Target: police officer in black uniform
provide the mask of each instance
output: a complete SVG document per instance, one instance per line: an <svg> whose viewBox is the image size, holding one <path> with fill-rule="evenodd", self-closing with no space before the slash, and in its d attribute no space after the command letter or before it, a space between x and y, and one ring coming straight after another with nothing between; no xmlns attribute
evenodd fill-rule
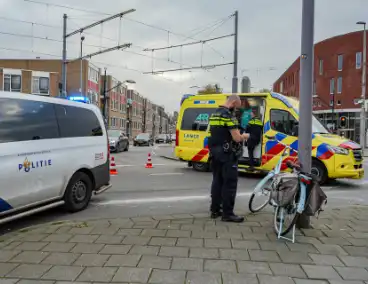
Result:
<svg viewBox="0 0 368 284"><path fill-rule="evenodd" d="M234 209L238 178L238 170L237 166L238 160L242 155L242 144L250 135L246 133L240 135L239 128L239 124L237 120L234 116L234 109L241 106L240 96L236 95L230 95L224 105L219 107L211 117L209 122L210 132L209 145L212 161L213 178L211 190L211 217L216 218L222 215L222 221L231 222L243 222L244 218L234 214ZM220 211L222 203L223 212Z"/></svg>

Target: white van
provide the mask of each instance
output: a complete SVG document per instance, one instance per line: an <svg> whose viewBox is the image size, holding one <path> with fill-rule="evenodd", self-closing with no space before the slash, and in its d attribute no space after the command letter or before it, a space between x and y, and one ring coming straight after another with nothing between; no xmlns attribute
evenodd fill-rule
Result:
<svg viewBox="0 0 368 284"><path fill-rule="evenodd" d="M93 193L98 194L110 188L109 157L109 147L107 133L103 118L100 110L97 106L62 99L45 97L11 92L0 92L0 224L28 215L61 205L71 212L75 212L85 209L88 205Z"/></svg>

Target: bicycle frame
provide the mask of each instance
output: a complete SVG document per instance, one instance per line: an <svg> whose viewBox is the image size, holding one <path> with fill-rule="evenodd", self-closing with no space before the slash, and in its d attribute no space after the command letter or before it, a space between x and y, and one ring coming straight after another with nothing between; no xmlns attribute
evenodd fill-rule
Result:
<svg viewBox="0 0 368 284"><path fill-rule="evenodd" d="M293 151L297 153L297 151L289 146L283 143L275 138L276 141L285 147L282 153L278 162L273 170L272 170L258 183L253 192L257 194L259 194L267 181L268 181L273 177L281 172L281 168L283 159L285 155L286 151Z"/></svg>

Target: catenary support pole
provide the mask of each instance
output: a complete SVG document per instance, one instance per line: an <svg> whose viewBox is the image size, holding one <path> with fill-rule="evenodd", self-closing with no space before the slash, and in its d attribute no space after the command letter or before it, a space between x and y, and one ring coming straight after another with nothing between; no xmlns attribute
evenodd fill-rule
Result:
<svg viewBox="0 0 368 284"><path fill-rule="evenodd" d="M62 92L61 96L64 97L68 96L67 95L66 90L66 79L67 59L66 42L67 36L66 38L67 28L67 14L64 14L63 17L63 42L62 61Z"/></svg>
<svg viewBox="0 0 368 284"><path fill-rule="evenodd" d="M364 24L363 35L363 56L362 77L362 91L361 98L362 102L361 106L361 110L360 131L360 143L363 150L364 151L366 145L365 144L366 132L365 134L366 122L365 104L366 96L366 64L367 66L366 57L367 48L366 43L366 24Z"/></svg>
<svg viewBox="0 0 368 284"><path fill-rule="evenodd" d="M238 91L238 80L237 76L238 62L238 11L235 11L235 15L234 20L235 24L234 41L234 57L233 70L232 89L232 93L237 93Z"/></svg>
<svg viewBox="0 0 368 284"><path fill-rule="evenodd" d="M302 9L302 27L301 46L300 69L300 102L299 113L300 117L299 128L299 160L303 168L303 171L310 173L312 160L311 158L312 142L312 108L313 76L314 41L314 0L303 0ZM301 228L306 228L310 227L310 218L303 214L300 218L297 225Z"/></svg>
<svg viewBox="0 0 368 284"><path fill-rule="evenodd" d="M108 69L104 68L104 73L103 90L103 115L106 120L107 116L106 118L107 104L107 95L106 90L107 86L105 85L107 85L106 80L107 82L107 70Z"/></svg>

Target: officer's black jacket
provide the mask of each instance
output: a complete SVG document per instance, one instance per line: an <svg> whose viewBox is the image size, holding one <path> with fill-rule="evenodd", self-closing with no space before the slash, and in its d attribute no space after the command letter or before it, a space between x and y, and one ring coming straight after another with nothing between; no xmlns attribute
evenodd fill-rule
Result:
<svg viewBox="0 0 368 284"><path fill-rule="evenodd" d="M221 106L211 115L209 122L210 131L209 146L210 148L218 146L223 146L225 142L229 143L233 140L230 131L238 128L238 121L233 116L228 108Z"/></svg>
<svg viewBox="0 0 368 284"><path fill-rule="evenodd" d="M249 122L246 129L246 133L249 133L250 135L249 139L247 141L248 146L254 147L260 143L262 135L263 125L262 121L259 118L255 117L249 121Z"/></svg>

